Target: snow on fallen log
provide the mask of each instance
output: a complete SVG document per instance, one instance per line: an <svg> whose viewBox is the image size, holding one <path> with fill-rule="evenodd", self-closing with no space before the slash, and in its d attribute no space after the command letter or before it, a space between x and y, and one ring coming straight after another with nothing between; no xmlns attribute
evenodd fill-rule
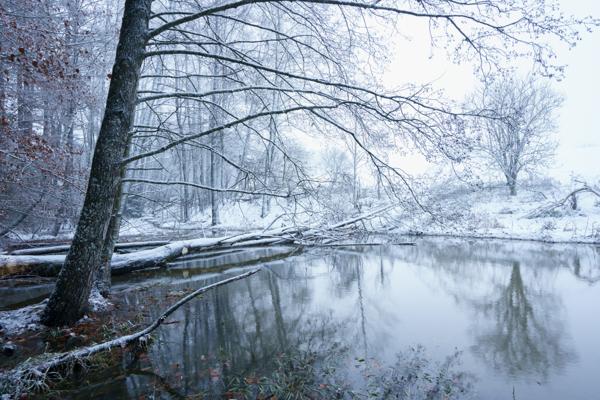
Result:
<svg viewBox="0 0 600 400"><path fill-rule="evenodd" d="M231 247L237 244L233 237L221 237L217 238L206 238L178 241L150 249L141 250L125 254L114 254L111 263L111 268L114 275L122 274L140 269L160 266L181 256L195 252L214 249L223 246ZM21 273L25 271L42 276L57 276L67 255L0 255L0 276L11 274ZM263 239L262 243L269 244L277 241L269 237ZM244 240L243 236L240 241Z"/></svg>
<svg viewBox="0 0 600 400"><path fill-rule="evenodd" d="M50 373L59 373L58 368L65 367L68 372L74 364L79 363L95 354L113 349L118 347L123 348L134 343L146 344L149 334L159 327L169 316L182 306L198 296L210 290L250 276L262 270L258 268L217 282L200 288L182 298L165 311L147 327L134 333L116 338L112 340L67 352L55 354L44 354L41 360L30 359L20 366L2 376L4 382L0 382L0 387L10 388L16 398L30 391L46 387L46 380Z"/></svg>
<svg viewBox="0 0 600 400"><path fill-rule="evenodd" d="M324 237L326 233L334 232L371 218L391 209L395 205L387 205L344 221L326 227L314 226L300 226L284 227L229 236L213 238L203 238L177 241L158 247L136 251L124 254L114 254L111 261L112 274L116 275L142 269L162 266L169 262L187 254L223 248L280 244L306 244ZM65 260L66 255L0 255L0 276L25 272L34 273L41 276L56 276Z"/></svg>
<svg viewBox="0 0 600 400"><path fill-rule="evenodd" d="M47 255L66 252L70 249L70 244L61 244L63 245L45 246L41 247L23 248L7 252L11 255ZM155 240L151 241L131 242L117 243L114 249L119 250L146 247L154 247L168 244L170 241L160 240Z"/></svg>
<svg viewBox="0 0 600 400"><path fill-rule="evenodd" d="M15 256L9 255L0 255L0 276L16 274L20 274L24 272L30 272L40 276L57 276L65 260L65 255L19 255Z"/></svg>

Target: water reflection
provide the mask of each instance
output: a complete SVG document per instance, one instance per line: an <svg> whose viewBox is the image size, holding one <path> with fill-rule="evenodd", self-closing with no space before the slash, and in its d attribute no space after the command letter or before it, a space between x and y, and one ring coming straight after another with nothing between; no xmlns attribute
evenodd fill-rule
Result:
<svg viewBox="0 0 600 400"><path fill-rule="evenodd" d="M261 390L271 393L292 390L312 398L352 397L351 389L380 398L473 398L511 398L511 389L517 385L524 398L565 398L556 387L570 387L588 361L600 358L598 348L587 348L583 354L577 344L598 333L598 323L589 320L585 330L572 328L582 324L580 292L592 299L600 300L597 282L600 266L597 246L554 246L508 242L469 242L449 240L428 240L413 247L391 246L320 249L265 264L264 271L250 278L218 289L183 307L157 333L148 354L118 372L119 379L95 380L94 384L72 393L72 397L133 398L159 392L158 398L176 398L201 394L209 399L245 394L254 399ZM216 275L202 280L199 276L179 277L155 286L148 291L126 292L126 303L152 319L183 293L220 278ZM571 390L569 398L577 398L578 391L597 389L595 380Z"/></svg>
<svg viewBox="0 0 600 400"><path fill-rule="evenodd" d="M548 288L530 289L523 284L520 262L513 262L509 278L505 285L500 284L495 287L489 301L484 300L477 304L473 304L475 310L478 315L478 325L475 330L475 342L473 349L476 354L484 359L486 363L511 376L518 377L527 374L533 375L536 379L546 381L551 373L561 371L567 363L576 359L575 353L565 335L562 305L559 297Z"/></svg>

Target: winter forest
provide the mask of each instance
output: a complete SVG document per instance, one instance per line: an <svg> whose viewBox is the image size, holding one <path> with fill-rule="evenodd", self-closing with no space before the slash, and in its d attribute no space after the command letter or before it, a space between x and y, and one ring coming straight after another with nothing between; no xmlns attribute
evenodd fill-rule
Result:
<svg viewBox="0 0 600 400"><path fill-rule="evenodd" d="M0 399L22 399L593 399L600 389L595 373L600 353L596 341L600 331L593 305L600 300L600 176L597 166L600 47L600 6L587 0L321 0L0 0Z"/></svg>

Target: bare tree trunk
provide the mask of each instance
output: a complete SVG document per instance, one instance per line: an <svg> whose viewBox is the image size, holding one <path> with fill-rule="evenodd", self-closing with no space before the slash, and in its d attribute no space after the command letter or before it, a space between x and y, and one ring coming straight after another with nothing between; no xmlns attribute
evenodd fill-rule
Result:
<svg viewBox="0 0 600 400"><path fill-rule="evenodd" d="M219 204L218 193L213 190L210 192L211 206L211 225L214 226L219 224ZM213 188L217 186L217 177L218 173L216 163L216 156L214 151L211 151L210 156L210 186ZM211 147L215 147L212 145L216 142L214 139L214 134L211 137Z"/></svg>
<svg viewBox="0 0 600 400"><path fill-rule="evenodd" d="M187 185L183 185L182 190L182 197L183 197L181 206L182 212L182 220L185 222L189 221L189 213L190 203L189 186ZM181 177L184 182L189 182L188 161L188 153L184 146L181 150Z"/></svg>
<svg viewBox="0 0 600 400"><path fill-rule="evenodd" d="M88 111L88 124L87 128L88 128L85 132L85 151L86 149L85 156L86 161L85 165L88 166L91 164L91 160L93 152L94 144L95 140L96 124L96 111L92 105Z"/></svg>
<svg viewBox="0 0 600 400"><path fill-rule="evenodd" d="M95 273L100 267L115 201L121 181L121 163L127 148L129 131L133 120L139 78L147 35L151 8L151 0L126 0L118 46L103 120L96 145L84 204L72 244L60 273L54 290L47 304L42 320L46 325L55 326L75 323L86 311Z"/></svg>
<svg viewBox="0 0 600 400"><path fill-rule="evenodd" d="M3 126L8 125L8 120L6 110L6 98L5 79L0 79L0 128L5 127ZM2 32L2 28L0 28L0 35Z"/></svg>
<svg viewBox="0 0 600 400"><path fill-rule="evenodd" d="M64 177L68 179L72 176L73 170L73 144L75 113L75 108L73 102L69 107L67 122L63 127L66 126L67 133L65 146L66 150L66 156L64 168ZM67 219L69 206L73 203L70 201L70 195L73 188L66 184L63 184L62 197L60 206L55 216L55 220L52 235L56 237L60 232L61 227Z"/></svg>
<svg viewBox="0 0 600 400"><path fill-rule="evenodd" d="M121 182L116 193L109 225L102 253L100 267L96 274L95 285L100 294L104 297L108 297L110 293L111 283L111 261L114 251L115 246L118 240L124 202L123 187L123 182ZM120 174L122 180L125 177L126 169L123 165ZM124 153L126 157L129 152Z"/></svg>
<svg viewBox="0 0 600 400"><path fill-rule="evenodd" d="M517 195L516 184L516 177L514 176L507 176L507 185L509 189L509 192L511 196L515 196Z"/></svg>
<svg viewBox="0 0 600 400"><path fill-rule="evenodd" d="M28 80L26 74L26 68L20 68L17 74L17 126L20 134L31 133L33 126L31 105L30 103L32 99L30 85L32 84Z"/></svg>
<svg viewBox="0 0 600 400"><path fill-rule="evenodd" d="M269 143L268 141L265 154L264 171L264 176L263 180L266 187L269 187L270 176L272 173L272 167L274 148L273 144L276 138L276 131L275 122L272 117L269 124ZM270 196L262 196L261 217L262 219L267 215L270 210Z"/></svg>
<svg viewBox="0 0 600 400"><path fill-rule="evenodd" d="M358 168L358 152L357 143L353 142L352 154L353 160L353 174L352 193L353 191L352 198L354 208L360 210L359 204L358 203L359 199L359 195Z"/></svg>
<svg viewBox="0 0 600 400"><path fill-rule="evenodd" d="M210 153L210 186L214 188L218 186L217 179L218 181L217 161L215 151L217 144L216 134L212 134L210 137L210 146L212 150ZM214 226L220 224L219 211L219 194L215 191L210 191L211 211L211 225ZM218 81L216 77L219 75L220 69L216 61L212 63L212 73L215 77L212 82L212 90L214 91L218 90ZM217 115L220 115L220 111L217 106L213 106L210 119L211 128L218 125ZM217 102L219 98L215 97L212 102Z"/></svg>

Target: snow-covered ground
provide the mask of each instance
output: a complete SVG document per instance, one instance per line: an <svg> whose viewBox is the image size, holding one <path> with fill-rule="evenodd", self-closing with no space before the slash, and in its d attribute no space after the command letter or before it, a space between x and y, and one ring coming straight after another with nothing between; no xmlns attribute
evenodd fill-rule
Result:
<svg viewBox="0 0 600 400"><path fill-rule="evenodd" d="M432 235L440 235L529 239L553 242L581 242L600 243L600 198L591 193L582 193L577 196L577 209L573 210L569 201L562 206L536 217L530 217L533 212L565 198L575 187L546 182L520 187L517 196L509 196L506 186L500 185L484 188L455 188L440 191L432 215L423 212L408 214L400 211L394 218L398 225L397 233L420 233Z"/></svg>
<svg viewBox="0 0 600 400"><path fill-rule="evenodd" d="M533 212L563 199L582 184L567 185L548 180L520 185L517 196L510 196L505 185L500 184L483 187L449 184L427 187L420 196L422 202L428 204L429 213L418 209L407 210L400 205L388 215L372 219L360 227L377 231L384 231L402 234L418 234L541 240L551 242L575 242L600 243L600 197L590 193L580 193L577 197L577 209L572 209L569 200L562 206L540 216L530 217ZM338 195L319 202L304 198L298 201L273 200L266 215L261 216L261 202L239 201L222 204L220 208L220 224L211 227L211 208L191 214L187 222L181 219L178 208L166 209L154 214L148 213L139 218L122 220L121 238L143 238L162 237L172 240L220 236L229 234L298 225L318 225L338 222L389 203L390 199L362 198L360 210L353 207L346 196ZM71 236L65 233L61 238L67 238Z"/></svg>
<svg viewBox="0 0 600 400"><path fill-rule="evenodd" d="M571 191L581 185L570 186L546 180L541 182L522 184L516 196L510 196L505 185L499 184L486 187L451 186L445 185L434 189L435 194L431 196L430 213L412 210L408 211L400 206L387 218L377 218L364 227L378 231L382 229L402 234L420 234L541 240L551 242L577 242L600 243L600 198L590 193L577 194L577 210L572 209L569 200L564 205L540 216L530 217L533 212L565 198ZM212 228L210 209L192 215L187 223L167 214L150 216L124 221L121 234L139 236L164 235L171 232L179 234L187 232L197 237L204 232L206 236L213 236L212 229L217 228L221 232L248 231L294 225L308 225L339 221L360 212L342 200L325 203L304 203L272 202L269 212L262 218L260 202L225 203L220 210L220 224ZM382 201L365 199L362 212L378 207Z"/></svg>
<svg viewBox="0 0 600 400"><path fill-rule="evenodd" d="M40 303L27 306L15 310L1 311L0 314L0 336L10 336L15 335L27 330L32 331L39 330L41 326L40 321L41 314L47 301L46 299Z"/></svg>

